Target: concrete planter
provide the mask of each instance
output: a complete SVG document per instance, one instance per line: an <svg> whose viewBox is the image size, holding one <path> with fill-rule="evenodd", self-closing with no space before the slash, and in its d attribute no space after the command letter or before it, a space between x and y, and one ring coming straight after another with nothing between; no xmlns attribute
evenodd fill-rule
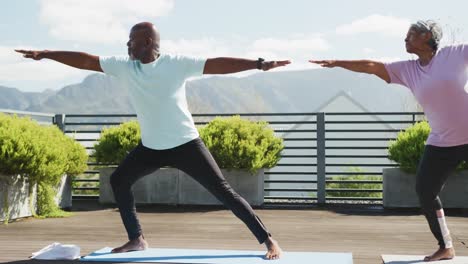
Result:
<svg viewBox="0 0 468 264"><path fill-rule="evenodd" d="M203 205L214 205L221 204L216 198L207 191L197 182L183 172L172 168L164 168L142 178L133 187L136 204L180 204ZM229 170L222 170L224 175L233 188L251 204L257 206L263 204L264 194L264 171L260 170L255 176L246 171L240 170L227 171ZM100 171L100 197L99 199L101 203L115 203L112 190L110 184L110 176L116 168L102 168Z"/></svg>
<svg viewBox="0 0 468 264"><path fill-rule="evenodd" d="M24 217L29 217L33 215L33 211L31 210L30 197L34 200L31 201L34 212L36 209L37 188L35 184L32 189L32 196L30 193L29 182L25 179L19 176L4 175L0 175L0 221L11 220Z"/></svg>
<svg viewBox="0 0 468 264"><path fill-rule="evenodd" d="M398 168L390 168L388 169L383 169L383 205L387 208L416 208L420 206L415 189L416 181L416 175L407 173ZM441 200L444 208L468 208L468 170L463 171L458 171L449 177L440 195Z"/></svg>
<svg viewBox="0 0 468 264"><path fill-rule="evenodd" d="M55 201L60 208L65 209L71 209L72 205L72 177L68 175L63 175L61 179L61 181L58 187L57 188L57 194L55 198Z"/></svg>
<svg viewBox="0 0 468 264"><path fill-rule="evenodd" d="M136 204L177 204L178 200L178 188L179 170L170 168L163 168L153 173L145 176L134 184L133 189ZM110 176L115 171L116 167L107 167L99 169L100 173L100 190L99 201L104 204L115 203L115 201L110 183Z"/></svg>
<svg viewBox="0 0 468 264"><path fill-rule="evenodd" d="M222 169L222 172L226 179L235 191L247 201L250 205L257 206L263 205L264 201L264 170L262 169L258 170L256 174L253 175L249 172L245 170L230 170ZM217 199L196 181L185 173L181 172L179 176L179 204L218 205L222 204Z"/></svg>

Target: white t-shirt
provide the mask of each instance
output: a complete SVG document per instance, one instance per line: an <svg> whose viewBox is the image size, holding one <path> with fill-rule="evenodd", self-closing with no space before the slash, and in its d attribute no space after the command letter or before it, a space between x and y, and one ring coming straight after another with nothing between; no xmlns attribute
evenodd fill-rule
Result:
<svg viewBox="0 0 468 264"><path fill-rule="evenodd" d="M206 60L181 56L162 54L152 63L143 64L138 60L130 60L129 56L115 57L100 57L100 64L103 71L118 78L128 89L133 106L136 111L141 130L142 144L146 147L153 149L170 149L191 141L199 136L187 104L185 87L185 83L188 78L202 75Z"/></svg>

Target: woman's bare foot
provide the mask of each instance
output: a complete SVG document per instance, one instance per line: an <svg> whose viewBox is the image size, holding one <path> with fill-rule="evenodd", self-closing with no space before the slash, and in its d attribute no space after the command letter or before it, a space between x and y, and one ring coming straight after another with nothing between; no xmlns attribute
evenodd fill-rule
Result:
<svg viewBox="0 0 468 264"><path fill-rule="evenodd" d="M444 248L438 250L433 254L429 256L426 256L424 259L425 262L435 261L442 260L446 260L453 259L455 256L455 252L453 248Z"/></svg>
<svg viewBox="0 0 468 264"><path fill-rule="evenodd" d="M279 246L278 242L270 237L268 237L268 238L265 242L265 244L268 250L265 256L265 258L271 260L278 259L280 258L282 253L282 249Z"/></svg>
<svg viewBox="0 0 468 264"><path fill-rule="evenodd" d="M111 252L112 253L121 253L131 251L140 251L145 250L148 248L148 244L144 239L142 235L141 234L138 238L128 241L128 242L121 246L113 249Z"/></svg>

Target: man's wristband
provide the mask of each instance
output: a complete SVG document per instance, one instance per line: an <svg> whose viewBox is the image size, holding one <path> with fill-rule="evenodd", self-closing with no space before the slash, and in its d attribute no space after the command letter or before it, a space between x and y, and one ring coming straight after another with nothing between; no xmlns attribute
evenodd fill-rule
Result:
<svg viewBox="0 0 468 264"><path fill-rule="evenodd" d="M263 65L265 61L263 58L258 58L257 62L256 60L257 64L257 69L261 70L262 68L263 70Z"/></svg>

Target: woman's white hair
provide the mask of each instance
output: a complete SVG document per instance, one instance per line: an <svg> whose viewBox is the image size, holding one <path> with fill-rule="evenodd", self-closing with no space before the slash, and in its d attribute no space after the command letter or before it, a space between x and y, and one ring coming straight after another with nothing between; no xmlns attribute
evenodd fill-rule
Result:
<svg viewBox="0 0 468 264"><path fill-rule="evenodd" d="M439 47L440 42L443 36L442 28L441 27L436 21L432 20L418 20L417 22L412 24L411 27L417 31L422 33L429 32L431 33L432 37L428 42L428 44L433 50L437 50Z"/></svg>

